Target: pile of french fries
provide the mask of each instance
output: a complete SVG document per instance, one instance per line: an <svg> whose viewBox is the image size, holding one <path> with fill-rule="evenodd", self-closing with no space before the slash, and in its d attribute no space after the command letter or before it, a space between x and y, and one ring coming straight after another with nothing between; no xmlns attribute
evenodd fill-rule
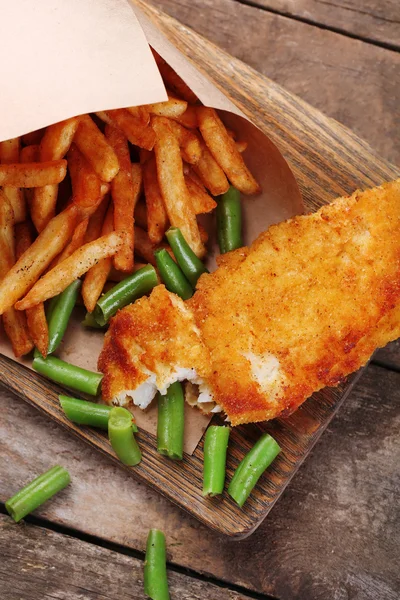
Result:
<svg viewBox="0 0 400 600"><path fill-rule="evenodd" d="M166 246L163 236L170 225L179 227L193 251L201 258L205 255L206 233L197 222L197 215L211 211L217 206L213 197L225 193L230 183L246 195L260 192L259 185L246 166L242 155L247 143L235 139L235 134L226 128L214 109L204 107L175 71L160 56L154 54L168 93L168 101L149 105L106 111L74 117L27 135L0 143L0 308L5 332L17 357L27 354L35 347L46 357L48 344L48 330L43 302L63 291L72 281L83 276L82 297L87 311L92 312L108 281L119 281L142 266L144 261L154 264L154 250Z"/></svg>

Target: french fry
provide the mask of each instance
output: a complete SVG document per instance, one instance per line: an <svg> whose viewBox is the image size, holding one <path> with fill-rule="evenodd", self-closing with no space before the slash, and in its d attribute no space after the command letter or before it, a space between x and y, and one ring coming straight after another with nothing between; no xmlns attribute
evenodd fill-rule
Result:
<svg viewBox="0 0 400 600"><path fill-rule="evenodd" d="M76 145L72 144L68 152L68 165L71 179L73 194L73 203L80 207L90 207L98 203L101 195L101 182L88 160L80 151Z"/></svg>
<svg viewBox="0 0 400 600"><path fill-rule="evenodd" d="M112 267L112 257L106 257L101 260L87 272L83 283L81 291L84 304L88 312L92 312L96 305L98 299L102 292ZM110 233L114 230L114 222L113 207L110 203L102 229L102 235L106 235ZM122 275L126 278L126 272Z"/></svg>
<svg viewBox="0 0 400 600"><path fill-rule="evenodd" d="M202 106L198 106L197 113L200 130L204 140L215 160L223 170L233 185L242 193L251 195L259 193L261 189L259 185L247 167L241 155L236 146L235 142L230 136L220 118L214 109Z"/></svg>
<svg viewBox="0 0 400 600"><path fill-rule="evenodd" d="M84 244L85 235L87 230L89 220L88 216L81 221L81 222L77 224L70 241L61 253L54 259L49 268L49 271L62 262L71 255Z"/></svg>
<svg viewBox="0 0 400 600"><path fill-rule="evenodd" d="M128 143L126 138L123 133L113 126L107 125L105 132L106 137L118 157L120 169L117 175L111 183L111 195L114 207L114 227L115 231L126 231L125 244L121 250L114 256L114 265L116 269L128 273L132 272L134 262L133 258L134 250L134 209L141 190L142 174L140 164L131 165Z"/></svg>
<svg viewBox="0 0 400 600"><path fill-rule="evenodd" d="M146 105L146 107L150 113L155 115L162 116L174 119L180 118L187 109L188 103L184 100L180 99L176 97L171 94L168 94L168 101L161 102L152 104Z"/></svg>
<svg viewBox="0 0 400 600"><path fill-rule="evenodd" d="M148 150L142 149L140 149L140 164L142 164L142 165L146 162L152 157L154 156L153 152Z"/></svg>
<svg viewBox="0 0 400 600"><path fill-rule="evenodd" d="M150 121L150 114L147 106L137 106L135 107L129 107L125 110L128 110L134 117L138 118L146 125L148 125Z"/></svg>
<svg viewBox="0 0 400 600"><path fill-rule="evenodd" d="M109 182L115 177L119 169L118 159L102 133L89 115L82 115L80 119L79 125L74 137L74 141L81 152L87 159L95 172L102 181Z"/></svg>
<svg viewBox="0 0 400 600"><path fill-rule="evenodd" d="M109 199L108 195L105 195L94 213L90 216L88 226L85 235L84 243L87 243L93 241L99 237L100 237L105 217L109 203Z"/></svg>
<svg viewBox="0 0 400 600"><path fill-rule="evenodd" d="M33 145L26 146L21 149L20 154L20 163L32 163L39 162L39 145L37 144L31 144Z"/></svg>
<svg viewBox="0 0 400 600"><path fill-rule="evenodd" d="M180 123L171 120L169 124L179 143L181 150L183 159L190 164L196 164L200 160L202 153L202 149L198 137L191 131L182 126Z"/></svg>
<svg viewBox="0 0 400 600"><path fill-rule="evenodd" d="M4 186L3 191L9 200L13 208L15 223L22 222L26 216L26 206L23 191L18 187L8 187ZM0 143L0 158L2 164L19 163L20 161L20 139L19 137L7 140Z"/></svg>
<svg viewBox="0 0 400 600"><path fill-rule="evenodd" d="M0 314L2 314L27 292L49 265L54 258L61 252L70 238L80 218L79 211L75 205L71 205L61 213L52 219L46 227L23 255L19 259L9 271L0 284Z"/></svg>
<svg viewBox="0 0 400 600"><path fill-rule="evenodd" d="M248 145L249 144L245 141L237 141L235 142L238 152L242 153L247 149Z"/></svg>
<svg viewBox="0 0 400 600"><path fill-rule="evenodd" d="M42 163L6 164L0 164L0 186L18 187L29 188L41 187L45 185L60 183L65 178L67 167L67 160L63 160L50 161Z"/></svg>
<svg viewBox="0 0 400 600"><path fill-rule="evenodd" d="M198 225L202 242L204 245L207 244L209 237L207 232L203 226L199 223Z"/></svg>
<svg viewBox="0 0 400 600"><path fill-rule="evenodd" d="M190 175L185 175L185 181L190 195L191 203L193 209L196 215L200 214L204 214L210 212L216 208L217 204L213 198L207 193L203 186L198 184Z"/></svg>
<svg viewBox="0 0 400 600"><path fill-rule="evenodd" d="M3 280L13 265L15 260L14 235L14 214L12 206L5 194L1 190L0 195L0 280ZM33 343L29 335L25 314L19 313L11 306L2 314L2 319L5 332L11 343L14 354L17 358L30 352L33 347Z"/></svg>
<svg viewBox="0 0 400 600"><path fill-rule="evenodd" d="M36 130L23 135L22 137L22 141L25 146L40 144L40 142L44 134L45 130L45 128L41 128L41 129Z"/></svg>
<svg viewBox="0 0 400 600"><path fill-rule="evenodd" d="M149 263L155 266L156 264L154 253L159 247L158 245L151 242L148 236L146 231L135 225L135 254L138 254Z"/></svg>
<svg viewBox="0 0 400 600"><path fill-rule="evenodd" d="M82 246L69 257L41 278L37 282L24 298L15 303L16 310L25 310L61 293L68 285L85 273L102 259L113 255L120 250L124 242L125 232L113 232L109 234L101 237L94 241Z"/></svg>
<svg viewBox="0 0 400 600"><path fill-rule="evenodd" d="M141 201L136 204L134 215L134 222L141 228L145 230L147 230L147 208L145 203ZM143 180L144 178L144 169L143 171Z"/></svg>
<svg viewBox="0 0 400 600"><path fill-rule="evenodd" d="M161 242L168 227L169 220L162 195L160 189L157 177L157 170L155 157L154 156L143 165L143 179L145 198L147 210L146 221L149 240L156 244Z"/></svg>
<svg viewBox="0 0 400 600"><path fill-rule="evenodd" d="M26 317L29 333L35 346L45 358L47 354L48 344L48 325L45 313L44 302L37 305L26 311ZM33 237L31 227L27 222L16 225L15 239L16 237L16 255L17 261L21 256L30 247ZM18 315L23 313L15 311Z"/></svg>
<svg viewBox="0 0 400 600"><path fill-rule="evenodd" d="M201 257L205 254L205 249L201 241L200 235L195 214L192 208L183 172L183 165L178 141L170 126L170 122L167 118L153 116L152 122L156 135L155 153L156 159L158 180L170 222L174 226L179 227L187 242L197 256Z"/></svg>
<svg viewBox="0 0 400 600"><path fill-rule="evenodd" d="M107 281L108 283L112 283L111 288L114 284L124 280L127 276L126 274L116 270L114 267L112 267L108 276ZM147 265L147 263L139 262L135 262L133 272L135 272L140 269ZM105 284L104 289L104 293L105 291L106 293L108 284Z"/></svg>
<svg viewBox="0 0 400 600"><path fill-rule="evenodd" d="M188 105L186 111L180 116L175 118L178 122L184 126L189 129L196 129L198 126L197 114L196 110L196 106L192 105Z"/></svg>
<svg viewBox="0 0 400 600"><path fill-rule="evenodd" d="M178 97L181 97L189 103L194 104L198 101L197 97L181 78L153 48L152 51L163 80L167 88L171 89Z"/></svg>
<svg viewBox="0 0 400 600"><path fill-rule="evenodd" d="M203 140L199 140L201 145L202 153L200 160L193 166L193 170L198 176L205 187L210 191L213 196L217 196L226 192L229 188L229 183L222 169L215 160Z"/></svg>
<svg viewBox="0 0 400 600"><path fill-rule="evenodd" d="M152 127L144 122L139 118L134 116L126 109L118 109L106 111L104 113L108 120L125 135L129 142L142 148L149 150L153 149L155 141L155 135ZM102 113L97 113L99 117Z"/></svg>
<svg viewBox="0 0 400 600"><path fill-rule="evenodd" d="M69 150L71 144L79 123L79 116L48 126L40 143L39 157L41 161L57 160L63 158ZM42 231L43 229L55 214L58 190L58 185L54 184L34 189L33 198L31 204L31 218L38 232Z"/></svg>

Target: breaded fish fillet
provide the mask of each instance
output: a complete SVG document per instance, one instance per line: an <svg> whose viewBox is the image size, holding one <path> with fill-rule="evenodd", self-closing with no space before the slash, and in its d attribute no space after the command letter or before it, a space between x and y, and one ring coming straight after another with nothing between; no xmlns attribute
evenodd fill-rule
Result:
<svg viewBox="0 0 400 600"><path fill-rule="evenodd" d="M124 405L132 402L142 408L147 407L158 390L164 394L172 382L187 380L197 384L200 388L201 395L200 402L210 402L210 396L206 381L210 375L211 364L209 353L202 342L192 314L181 299L174 294L169 293L163 285L159 285L153 291L149 298L144 297L120 311L111 322L110 327L105 336L105 343L99 358L98 367L104 374L102 385L102 394L105 401Z"/></svg>
<svg viewBox="0 0 400 600"><path fill-rule="evenodd" d="M141 383L157 372L156 364L171 365L165 378L159 378L164 385L178 378L177 367L194 368L203 385L208 385L214 402L221 407L234 425L269 419L292 412L311 394L327 385L336 385L347 375L365 364L375 349L400 336L400 180L338 200L311 215L297 217L270 228L249 246L220 257L218 270L200 278L195 296L185 303L165 291L154 290L149 299L143 299L119 313L112 321L98 367L105 372L103 392L108 400L117 398L122 389L136 389L139 397ZM120 362L121 352L113 349L122 346L129 357ZM128 359L137 371L125 370ZM197 350L190 358L189 341ZM133 321L128 330L125 313ZM152 339L148 347L144 345L148 336ZM174 317L165 317L172 309ZM160 348L167 349L165 356Z"/></svg>

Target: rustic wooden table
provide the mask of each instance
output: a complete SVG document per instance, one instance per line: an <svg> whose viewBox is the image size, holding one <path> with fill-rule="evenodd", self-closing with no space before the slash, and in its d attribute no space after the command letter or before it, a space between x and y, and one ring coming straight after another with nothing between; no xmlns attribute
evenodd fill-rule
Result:
<svg viewBox="0 0 400 600"><path fill-rule="evenodd" d="M62 430L13 395L0 390L1 424L0 500L4 501L12 491L56 461L68 462L75 484L17 527L6 516L0 515L1 562L0 567L0 597L4 600L40 600L51 598L74 600L143 598L142 587L143 552L148 528L156 526L166 531L169 547L169 572L173 599L278 598L282 600L397 600L400 596L399 561L400 555L399 496L400 342L378 352L339 413L268 518L251 537L238 543L217 536ZM400 6L397 0L349 0L329 3L321 0L154 0L153 3L360 134L388 160L400 163L399 111L400 101Z"/></svg>

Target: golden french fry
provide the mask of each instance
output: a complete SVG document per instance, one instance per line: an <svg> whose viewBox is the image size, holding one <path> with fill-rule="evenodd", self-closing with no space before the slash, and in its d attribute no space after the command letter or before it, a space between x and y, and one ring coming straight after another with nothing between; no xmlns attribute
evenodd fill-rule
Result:
<svg viewBox="0 0 400 600"><path fill-rule="evenodd" d="M73 143L68 152L68 166L71 179L73 194L73 203L80 207L90 207L98 203L101 196L101 181L84 155L80 151L77 146Z"/></svg>
<svg viewBox="0 0 400 600"><path fill-rule="evenodd" d="M153 54L165 85L180 97L181 97L189 103L194 104L198 101L197 97L181 78L153 48L152 50Z"/></svg>
<svg viewBox="0 0 400 600"><path fill-rule="evenodd" d="M201 241L200 235L195 214L191 205L189 193L185 181L183 171L183 165L178 141L170 126L170 122L167 118L153 116L152 122L156 135L155 153L156 159L158 180L169 219L172 225L180 228L187 242L197 256L201 257L205 254L205 249Z"/></svg>
<svg viewBox="0 0 400 600"><path fill-rule="evenodd" d="M112 287L117 283L124 280L127 276L126 273L125 273L118 271L113 267L112 267L108 276L107 280L107 284L105 284L103 292L107 291L108 283L112 283L111 287ZM140 269L147 265L147 263L139 262L135 262L133 272L135 272Z"/></svg>
<svg viewBox="0 0 400 600"><path fill-rule="evenodd" d="M29 333L25 313L18 311L11 307L2 316L4 330L11 343L14 355L18 358L19 357L28 354L32 350L34 345Z"/></svg>
<svg viewBox="0 0 400 600"><path fill-rule="evenodd" d="M81 152L87 159L95 172L102 181L109 182L113 179L118 172L119 168L118 160L113 150L108 143L105 137L94 122L89 115L81 115L79 125L74 137L74 141Z"/></svg>
<svg viewBox="0 0 400 600"><path fill-rule="evenodd" d="M112 257L107 257L101 260L86 273L81 292L84 304L88 312L92 312L96 305L98 299L102 292L112 267ZM114 222L113 207L110 203L102 229L102 235L106 235L110 233L114 230ZM126 273L123 273L124 277L126 277Z"/></svg>
<svg viewBox="0 0 400 600"><path fill-rule="evenodd" d="M155 115L162 116L174 119L180 118L187 109L188 103L184 100L182 100L168 93L168 101L161 102L152 104L146 105L146 107L150 113Z"/></svg>
<svg viewBox="0 0 400 600"><path fill-rule="evenodd" d="M26 206L23 191L18 187L8 187L4 186L3 191L9 200L13 208L14 214L14 218L16 223L22 222L26 216ZM19 137L7 140L0 143L0 155L1 163L3 164L20 163L20 139Z"/></svg>
<svg viewBox="0 0 400 600"><path fill-rule="evenodd" d="M158 245L151 242L146 231L135 225L135 254L138 254L144 259L151 264L155 266L156 262L154 256L154 252L158 249Z"/></svg>
<svg viewBox="0 0 400 600"><path fill-rule="evenodd" d="M79 116L48 126L40 143L40 160L44 161L57 160L63 158L70 148L71 144L79 123ZM54 184L34 189L33 198L31 204L31 218L38 232L42 231L49 221L55 216L58 191L58 185Z"/></svg>
<svg viewBox="0 0 400 600"><path fill-rule="evenodd" d="M198 225L202 242L204 245L207 244L209 237L209 236L205 228L199 223Z"/></svg>
<svg viewBox="0 0 400 600"><path fill-rule="evenodd" d="M218 205L215 201L206 191L202 185L199 185L189 174L185 176L185 181L190 195L191 203L193 209L196 215L211 212Z"/></svg>
<svg viewBox="0 0 400 600"><path fill-rule="evenodd" d="M196 106L192 105L188 105L186 111L180 116L175 119L184 126L189 129L196 129L198 126L197 114L196 110Z"/></svg>
<svg viewBox="0 0 400 600"><path fill-rule="evenodd" d="M46 357L48 348L48 325L45 313L44 304L41 303L26 311L26 317L29 333L35 346L44 357ZM26 222L16 225L15 239L16 237L16 255L17 261L21 256L30 247L33 238L32 231L30 224ZM16 314L23 315L20 311L16 311Z"/></svg>
<svg viewBox="0 0 400 600"><path fill-rule="evenodd" d="M142 164L142 165L146 162L153 156L154 156L153 152L148 150L142 149L140 149L140 164Z"/></svg>
<svg viewBox="0 0 400 600"><path fill-rule="evenodd" d="M247 149L248 145L249 144L245 141L237 141L235 142L238 152L242 153Z"/></svg>
<svg viewBox="0 0 400 600"><path fill-rule="evenodd" d="M182 154L183 159L190 164L195 164L201 159L202 151L199 139L196 134L182 126L181 124L175 121L171 120L169 124L174 134L177 138Z"/></svg>
<svg viewBox="0 0 400 600"><path fill-rule="evenodd" d="M138 118L146 125L148 125L150 121L150 114L147 106L137 106L135 107L129 107L125 110L128 110L134 117Z"/></svg>
<svg viewBox="0 0 400 600"><path fill-rule="evenodd" d="M148 235L151 242L156 243L161 242L168 227L169 219L159 185L157 177L157 170L155 157L154 156L143 165L143 179L145 198L147 210L146 220Z"/></svg>
<svg viewBox="0 0 400 600"><path fill-rule="evenodd" d="M71 205L61 213L53 218L29 248L19 259L9 271L0 284L0 314L2 314L9 308L30 289L51 262L62 250L70 238L80 217L78 208L74 205Z"/></svg>
<svg viewBox="0 0 400 600"><path fill-rule="evenodd" d="M199 140L201 146L202 152L200 160L192 167L194 171L200 179L204 186L210 191L213 196L217 196L226 192L229 188L229 183L222 169L214 159L203 140Z"/></svg>
<svg viewBox="0 0 400 600"><path fill-rule="evenodd" d="M32 163L39 162L39 145L37 144L32 144L21 149L20 154L20 163Z"/></svg>
<svg viewBox="0 0 400 600"><path fill-rule="evenodd" d="M109 196L105 195L94 213L90 216L88 225L85 236L84 243L87 243L93 241L99 237L100 237L105 217L109 203Z"/></svg>
<svg viewBox="0 0 400 600"><path fill-rule="evenodd" d="M27 188L40 187L51 184L59 183L65 178L67 167L67 160L57 160L40 163L8 164L0 164L0 186L19 187Z"/></svg>
<svg viewBox="0 0 400 600"><path fill-rule="evenodd" d="M139 202L138 202L135 208L134 217L134 222L141 228L145 230L147 230L147 208L145 203L141 201ZM143 180L144 178L144 169L143 171Z"/></svg>
<svg viewBox="0 0 400 600"><path fill-rule="evenodd" d="M61 253L53 260L49 268L50 271L52 269L74 253L74 252L84 244L85 235L87 230L89 219L90 218L86 217L77 225L72 236L71 240Z"/></svg>
<svg viewBox="0 0 400 600"><path fill-rule="evenodd" d="M124 134L118 129L107 124L105 131L106 137L118 157L120 168L118 173L111 184L111 195L114 207L114 227L115 231L126 231L125 244L121 250L114 256L114 265L116 269L129 273L133 270L134 236L134 209L141 190L141 165L131 165L128 143Z"/></svg>
<svg viewBox="0 0 400 600"><path fill-rule="evenodd" d="M69 257L41 278L37 282L24 298L15 303L16 310L25 310L60 293L71 283L85 273L102 259L113 255L120 250L124 242L125 232L113 232L109 234L101 237L94 241L82 246Z"/></svg>
<svg viewBox="0 0 400 600"><path fill-rule="evenodd" d="M198 106L197 112L199 127L205 142L214 158L223 170L233 185L240 191L245 194L256 194L260 192L261 188L247 167L241 155L236 146L235 142L230 136L225 126L214 109L202 106Z"/></svg>
<svg viewBox="0 0 400 600"><path fill-rule="evenodd" d="M45 130L45 128L41 128L41 129L36 130L23 135L22 137L22 141L25 146L36 144L34 145L39 144L44 134Z"/></svg>
<svg viewBox="0 0 400 600"><path fill-rule="evenodd" d="M106 117L111 120L111 124L120 130L132 144L148 150L152 150L154 146L155 136L153 129L149 124L144 123L141 119L134 116L126 109L107 110L105 113ZM99 117L102 113L98 113Z"/></svg>

